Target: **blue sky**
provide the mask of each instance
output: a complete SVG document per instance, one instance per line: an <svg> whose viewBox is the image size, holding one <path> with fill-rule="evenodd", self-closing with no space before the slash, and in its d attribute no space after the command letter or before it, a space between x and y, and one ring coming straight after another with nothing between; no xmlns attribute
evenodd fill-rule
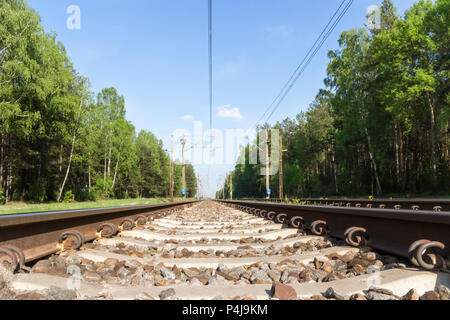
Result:
<svg viewBox="0 0 450 320"><path fill-rule="evenodd" d="M54 31L65 47L78 72L90 79L93 91L97 92L106 87L114 86L125 97L128 120L132 122L138 131L143 129L151 131L169 147L171 133L178 128L193 130L192 118L203 121L205 127L209 126L207 15L207 0L28 0L29 5L38 12L47 31ZM305 0L214 0L214 127L223 130L234 128L246 129L255 124L300 62L340 3L336 0L309 1ZM323 84L328 60L326 51L337 49L337 39L342 31L365 26L367 7L376 4L380 4L382 0L356 0L353 5L319 52L271 120L272 123L297 114L308 107ZM212 197L227 172L233 169L231 165L210 166L196 166L206 194ZM65 24L69 16L65 10L71 5L78 5L81 10L81 30L69 30ZM413 4L414 0L393 0L400 14ZM238 114L242 118L224 118L220 116L232 116Z"/></svg>

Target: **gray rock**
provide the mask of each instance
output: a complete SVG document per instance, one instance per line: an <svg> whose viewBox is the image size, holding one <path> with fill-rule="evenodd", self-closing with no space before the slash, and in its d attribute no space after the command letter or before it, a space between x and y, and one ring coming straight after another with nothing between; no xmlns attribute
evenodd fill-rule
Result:
<svg viewBox="0 0 450 320"><path fill-rule="evenodd" d="M262 270L258 270L253 272L250 278L250 281L255 281L257 279L263 281L271 281L271 280L267 274Z"/></svg>
<svg viewBox="0 0 450 320"><path fill-rule="evenodd" d="M226 281L223 277L219 275L215 275L209 279L208 284L210 286L216 286L225 285L226 283Z"/></svg>
<svg viewBox="0 0 450 320"><path fill-rule="evenodd" d="M4 284L5 285L13 279L14 275L12 271L13 270L8 270L6 267L1 264L0 265L0 282L3 282Z"/></svg>
<svg viewBox="0 0 450 320"><path fill-rule="evenodd" d="M94 272L89 272L84 276L85 280L90 281L101 281L102 279L102 278L98 273Z"/></svg>
<svg viewBox="0 0 450 320"><path fill-rule="evenodd" d="M68 257L67 257L66 261L67 265L81 265L82 263L82 258L79 256L75 254L73 254Z"/></svg>
<svg viewBox="0 0 450 320"><path fill-rule="evenodd" d="M268 272L268 276L274 281L280 281L281 277L281 272L274 270L272 270Z"/></svg>
<svg viewBox="0 0 450 320"><path fill-rule="evenodd" d="M300 242L297 242L293 244L293 248L297 248L295 249L299 248L304 245L304 243L299 241Z"/></svg>
<svg viewBox="0 0 450 320"><path fill-rule="evenodd" d="M394 297L395 296L379 293L374 291L370 291L366 296L368 300L399 300Z"/></svg>
<svg viewBox="0 0 450 320"><path fill-rule="evenodd" d="M244 273L243 271L241 277L248 280L251 278L252 274L249 270L245 270Z"/></svg>
<svg viewBox="0 0 450 320"><path fill-rule="evenodd" d="M177 247L177 245L169 243L170 244L165 244L162 249L162 254L167 253L172 250L176 249Z"/></svg>
<svg viewBox="0 0 450 320"><path fill-rule="evenodd" d="M370 261L374 261L377 260L377 257L375 253L373 252L367 252L362 254L361 253L361 257L364 259L366 259Z"/></svg>
<svg viewBox="0 0 450 320"><path fill-rule="evenodd" d="M136 295L135 300L145 301L146 300L155 300L154 298L149 295L145 293L141 293L141 294Z"/></svg>
<svg viewBox="0 0 450 320"><path fill-rule="evenodd" d="M129 272L125 267L121 267L117 272L117 276L123 279L124 278L128 276Z"/></svg>
<svg viewBox="0 0 450 320"><path fill-rule="evenodd" d="M230 274L231 273L235 272L236 273L240 276L242 275L245 270L242 266L238 266L240 267L235 267L230 270Z"/></svg>
<svg viewBox="0 0 450 320"><path fill-rule="evenodd" d="M322 282L324 278L328 275L328 273L322 270L313 270L312 273L315 279L317 279L318 282Z"/></svg>
<svg viewBox="0 0 450 320"><path fill-rule="evenodd" d="M289 271L288 270L284 270L282 273L280 280L280 282L285 283L287 280L289 275Z"/></svg>
<svg viewBox="0 0 450 320"><path fill-rule="evenodd" d="M190 280L190 285L193 286L203 286L203 284L196 278L194 278Z"/></svg>
<svg viewBox="0 0 450 320"><path fill-rule="evenodd" d="M368 299L362 294L358 293L354 294L350 297L350 300L361 300L363 301Z"/></svg>
<svg viewBox="0 0 450 320"><path fill-rule="evenodd" d="M286 281L285 280L284 284L297 284L299 283L297 278L295 277L288 277Z"/></svg>
<svg viewBox="0 0 450 320"><path fill-rule="evenodd" d="M402 300L419 300L420 296L418 293L415 289L412 289L406 293L402 298Z"/></svg>
<svg viewBox="0 0 450 320"><path fill-rule="evenodd" d="M441 298L442 300L442 298L446 298L450 300L450 289L447 287L443 285L440 285L437 290Z"/></svg>
<svg viewBox="0 0 450 320"><path fill-rule="evenodd" d="M48 290L47 294L46 294L49 300L72 300L77 298L77 294L75 290L71 290L60 288L59 287L51 286Z"/></svg>
<svg viewBox="0 0 450 320"><path fill-rule="evenodd" d="M373 273L377 271L381 271L382 270L384 265L383 265L382 261L378 260L377 260L373 262L372 263L368 268L367 273Z"/></svg>
<svg viewBox="0 0 450 320"><path fill-rule="evenodd" d="M295 266L293 267L289 267L287 270L290 272L296 272L300 273L304 271L305 269L305 267L299 266Z"/></svg>
<svg viewBox="0 0 450 320"><path fill-rule="evenodd" d="M54 264L55 266L60 267L66 267L66 258L62 256L57 256L55 259Z"/></svg>
<svg viewBox="0 0 450 320"><path fill-rule="evenodd" d="M382 294L394 296L393 292L390 290L382 288L378 288L378 287L371 286L368 291L370 292L374 292Z"/></svg>
<svg viewBox="0 0 450 320"><path fill-rule="evenodd" d="M128 268L138 268L142 266L136 261L132 260L131 260L130 261L126 261L125 266Z"/></svg>
<svg viewBox="0 0 450 320"><path fill-rule="evenodd" d="M259 271L260 271L260 269L255 267L252 267L247 270L253 274Z"/></svg>
<svg viewBox="0 0 450 320"><path fill-rule="evenodd" d="M169 288L171 289L164 290L160 292L159 296L161 300L167 300L175 296L176 293L174 289L173 288Z"/></svg>
<svg viewBox="0 0 450 320"><path fill-rule="evenodd" d="M32 272L37 273L48 273L48 272L51 267L51 262L48 260L40 260L31 268Z"/></svg>
<svg viewBox="0 0 450 320"><path fill-rule="evenodd" d="M98 269L97 268L97 273L102 277L103 277L113 270L109 267L103 267Z"/></svg>
<svg viewBox="0 0 450 320"><path fill-rule="evenodd" d="M278 268L278 266L276 264L272 263L270 263L269 266L270 269L273 270L277 270Z"/></svg>
<svg viewBox="0 0 450 320"><path fill-rule="evenodd" d="M343 300L347 300L350 298L337 292L331 287L329 287L323 295L327 298L330 299Z"/></svg>
<svg viewBox="0 0 450 320"><path fill-rule="evenodd" d="M337 274L333 273L332 273L327 276L327 277L323 279L323 282L330 282L342 279L338 277Z"/></svg>
<svg viewBox="0 0 450 320"><path fill-rule="evenodd" d="M176 278L174 273L163 267L163 268L160 269L161 276L165 277L163 278L169 278L167 279L174 280Z"/></svg>
<svg viewBox="0 0 450 320"><path fill-rule="evenodd" d="M224 263L220 263L217 268L217 271L222 272L226 272L227 270L227 269Z"/></svg>
<svg viewBox="0 0 450 320"><path fill-rule="evenodd" d="M270 269L268 264L264 263L261 267L260 269L267 273L271 270L272 269Z"/></svg>
<svg viewBox="0 0 450 320"><path fill-rule="evenodd" d="M183 269L183 272L189 277L193 277L198 275L198 272L197 272L193 270L187 269Z"/></svg>

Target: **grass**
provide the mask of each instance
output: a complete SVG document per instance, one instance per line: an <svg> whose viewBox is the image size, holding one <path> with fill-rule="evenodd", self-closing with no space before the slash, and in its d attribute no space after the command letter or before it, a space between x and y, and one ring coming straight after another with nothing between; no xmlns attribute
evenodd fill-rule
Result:
<svg viewBox="0 0 450 320"><path fill-rule="evenodd" d="M49 212L54 211L85 209L116 207L124 206L141 205L161 203L166 203L170 202L170 198L146 198L142 199L135 199L113 200L101 200L93 202L52 203L37 204L21 202L11 202L7 205L0 205L0 215L16 214L23 213ZM181 198L175 198L174 201L181 201Z"/></svg>

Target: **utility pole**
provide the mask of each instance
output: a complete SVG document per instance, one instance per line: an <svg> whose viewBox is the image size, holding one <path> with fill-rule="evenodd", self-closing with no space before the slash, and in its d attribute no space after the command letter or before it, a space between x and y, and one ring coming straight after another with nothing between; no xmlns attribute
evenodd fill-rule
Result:
<svg viewBox="0 0 450 320"><path fill-rule="evenodd" d="M280 134L279 137L279 196L280 200L282 200L284 196L283 188L284 186L284 182L283 163L283 153L286 152L287 152L287 150L283 150L282 139L282 134Z"/></svg>
<svg viewBox="0 0 450 320"><path fill-rule="evenodd" d="M269 154L269 133L267 129L266 131L266 171L266 192L267 194L266 199L270 199L269 188L270 190L270 180L269 171L270 167Z"/></svg>
<svg viewBox="0 0 450 320"><path fill-rule="evenodd" d="M200 175L198 172L197 177L197 191L198 199L202 199L203 198L202 191L201 183L200 179Z"/></svg>
<svg viewBox="0 0 450 320"><path fill-rule="evenodd" d="M172 134L171 137L171 148L170 167L170 199L172 203L174 200L174 164L173 160L174 146L174 138Z"/></svg>
<svg viewBox="0 0 450 320"><path fill-rule="evenodd" d="M234 173L231 173L230 176L230 197L232 201L233 199L233 189L232 178L232 174Z"/></svg>
<svg viewBox="0 0 450 320"><path fill-rule="evenodd" d="M185 148L186 140L184 136L184 134L181 140L182 148L182 180L183 196L183 200L187 199L186 198L186 185L185 166Z"/></svg>

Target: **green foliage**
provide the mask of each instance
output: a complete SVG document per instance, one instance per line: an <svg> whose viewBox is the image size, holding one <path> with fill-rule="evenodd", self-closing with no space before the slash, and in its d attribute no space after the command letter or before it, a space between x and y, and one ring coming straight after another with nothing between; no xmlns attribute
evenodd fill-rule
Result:
<svg viewBox="0 0 450 320"><path fill-rule="evenodd" d="M37 179L31 183L30 188L28 192L27 200L37 203L43 202L45 200L46 192L46 184L44 180L42 179Z"/></svg>
<svg viewBox="0 0 450 320"><path fill-rule="evenodd" d="M72 190L67 191L64 195L64 198L63 202L65 203L69 203L73 202L73 195Z"/></svg>
<svg viewBox="0 0 450 320"><path fill-rule="evenodd" d="M66 200L66 189L74 190L75 200L80 201L115 198L168 196L170 163L161 143L151 132L141 132L137 138L134 126L126 120L125 98L113 87L104 89L96 95L89 91L89 80L79 75L73 66L63 45L55 40L57 35L45 32L39 17L23 0L0 0L0 144L3 148L0 159L1 194L5 195L8 187L8 200L27 200L36 202ZM190 183L191 193L195 193L195 185Z"/></svg>
<svg viewBox="0 0 450 320"><path fill-rule="evenodd" d="M89 191L85 188L76 188L75 190L74 197L76 201L80 202L89 201L93 201L91 200L90 199L90 195ZM95 198L94 199L95 201Z"/></svg>
<svg viewBox="0 0 450 320"><path fill-rule="evenodd" d="M449 150L450 92L448 53L450 49L450 2L446 0L428 1L420 0L407 10L404 17L398 17L391 0L383 0L381 7L381 29L370 31L363 29L356 29L343 32L339 40L340 49L329 52L329 61L325 82L326 90L321 90L307 112L302 112L294 119L287 119L272 127L282 129L284 148L288 150L284 157L284 191L291 197L324 197L332 195L360 196L390 194L437 193L448 194L450 190L450 154ZM260 165L236 165L233 175L233 186L235 198L264 197L265 177L259 174ZM278 175L271 178L272 194L277 197ZM242 155L248 159L248 146ZM220 190L216 195L222 197Z"/></svg>

